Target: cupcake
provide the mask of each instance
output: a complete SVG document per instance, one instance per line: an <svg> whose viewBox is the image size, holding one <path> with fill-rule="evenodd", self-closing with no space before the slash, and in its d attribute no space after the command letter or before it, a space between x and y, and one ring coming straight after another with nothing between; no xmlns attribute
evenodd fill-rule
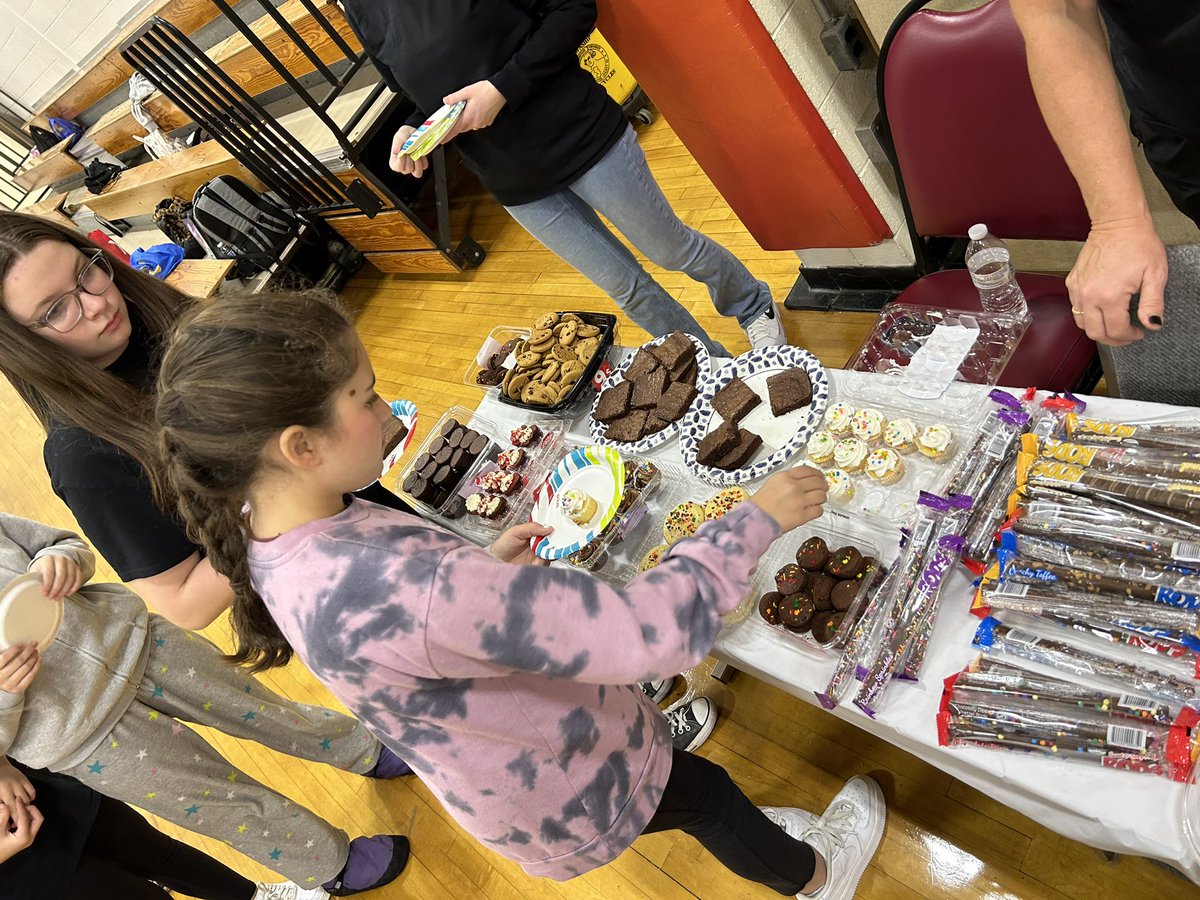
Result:
<svg viewBox="0 0 1200 900"><path fill-rule="evenodd" d="M672 509L667 515L663 528L664 539L669 543L673 543L681 539L691 536L706 520L704 507L697 503L691 501L687 501Z"/></svg>
<svg viewBox="0 0 1200 900"><path fill-rule="evenodd" d="M916 424L910 419L904 418L897 418L888 422L883 432L884 443L890 448L902 454L907 454L917 451L916 439L918 431Z"/></svg>
<svg viewBox="0 0 1200 900"><path fill-rule="evenodd" d="M595 499L581 490L572 488L564 491L559 495L559 505L562 512L574 523L581 526L587 525L595 516L598 509L598 505Z"/></svg>
<svg viewBox="0 0 1200 900"><path fill-rule="evenodd" d="M825 417L825 426L835 437L842 437L851 433L851 419L855 411L853 406L844 402L839 402L832 405L827 409Z"/></svg>
<svg viewBox="0 0 1200 900"><path fill-rule="evenodd" d="M866 466L867 475L881 485L893 485L900 481L905 471L904 464L898 452L888 448L881 448L873 451L869 454Z"/></svg>
<svg viewBox="0 0 1200 900"><path fill-rule="evenodd" d="M827 484L827 494L830 501L838 503L849 503L854 495L855 491L852 479L844 470L833 468L824 471Z"/></svg>
<svg viewBox="0 0 1200 900"><path fill-rule="evenodd" d="M857 437L847 437L838 442L833 454L836 467L852 474L862 472L865 466L869 451L866 443Z"/></svg>
<svg viewBox="0 0 1200 900"><path fill-rule="evenodd" d="M833 433L827 430L822 430L815 433L807 443L807 456L813 462L819 465L825 465L832 460L837 440Z"/></svg>
<svg viewBox="0 0 1200 900"><path fill-rule="evenodd" d="M866 408L858 411L851 417L851 431L853 435L871 446L877 446L882 442L884 429L888 421L878 409Z"/></svg>
<svg viewBox="0 0 1200 900"><path fill-rule="evenodd" d="M947 426L939 423L930 426L921 431L917 438L917 446L921 453L930 458L936 460L947 458L953 454L955 447L955 441L953 433Z"/></svg>

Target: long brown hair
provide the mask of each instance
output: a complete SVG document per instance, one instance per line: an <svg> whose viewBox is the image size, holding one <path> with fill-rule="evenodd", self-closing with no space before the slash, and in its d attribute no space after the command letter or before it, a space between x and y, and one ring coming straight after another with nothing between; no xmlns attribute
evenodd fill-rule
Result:
<svg viewBox="0 0 1200 900"><path fill-rule="evenodd" d="M133 457L146 471L157 490L162 489L161 473L151 421L152 399L118 377L40 337L5 311L0 317L0 369L48 433L54 425L75 425L106 441ZM193 305L195 300L159 280L120 263L113 264L114 280L150 349L152 362L179 316ZM14 263L44 241L64 242L86 253L98 249L88 238L58 223L24 214L0 210L0 289Z"/></svg>
<svg viewBox="0 0 1200 900"><path fill-rule="evenodd" d="M231 618L237 647L230 659L258 670L287 663L293 651L251 583L247 557L247 536L242 511L252 485L264 466L263 448L283 430L294 425L323 429L332 426L335 395L357 369L352 327L332 296L321 291L296 294L265 294L227 298L189 314L180 323L161 360L155 416L167 479L192 538L202 544L214 569L228 578L235 593Z"/></svg>

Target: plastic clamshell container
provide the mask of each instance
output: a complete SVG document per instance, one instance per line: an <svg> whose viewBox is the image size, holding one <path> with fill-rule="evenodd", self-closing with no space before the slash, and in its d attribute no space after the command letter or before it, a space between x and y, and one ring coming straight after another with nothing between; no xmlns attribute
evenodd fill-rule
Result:
<svg viewBox="0 0 1200 900"><path fill-rule="evenodd" d="M563 445L566 428L564 423L558 422L551 425L538 423L543 433L535 444L524 448L526 455L525 462L517 473L522 477L522 485L511 494L505 496L507 503L503 514L490 519L470 514L465 509L465 499L472 493L483 492L476 481L488 472L501 469L495 461L500 453L513 445L506 435L493 443L492 449L479 457L471 468L455 493L441 508L440 513L443 517L460 521L467 530L490 536L505 529L517 521L526 521L532 504L533 492L544 480L563 455Z"/></svg>
<svg viewBox="0 0 1200 900"><path fill-rule="evenodd" d="M477 380L477 375L485 369L490 358L501 351L504 344L511 340L527 340L532 332L530 328L504 325L493 328L464 373L463 380L464 384L476 387L484 391L498 390L499 385L484 385ZM511 368L514 363L510 359L510 364L505 368Z"/></svg>
<svg viewBox="0 0 1200 900"><path fill-rule="evenodd" d="M447 410L437 421L404 468L395 483L398 493L403 494L414 506L434 517L448 518L442 511L455 497L471 471L476 468L479 460L490 456L494 459L498 451L497 444L499 440L500 430L494 422L478 415L472 410L459 406L454 406ZM452 419L488 438L488 446L453 485L447 485L448 496L437 502L422 501L411 495L403 486L416 467L416 462L429 452L429 448L440 435L443 427Z"/></svg>
<svg viewBox="0 0 1200 900"><path fill-rule="evenodd" d="M617 339L617 321L615 315L578 311L563 310L558 315L570 313L577 316L585 323L600 328L598 348L571 391L556 403L549 406L530 404L510 398L501 389L496 395L501 403L541 415L554 415L573 418L590 406L594 389L593 380L600 367L606 360Z"/></svg>

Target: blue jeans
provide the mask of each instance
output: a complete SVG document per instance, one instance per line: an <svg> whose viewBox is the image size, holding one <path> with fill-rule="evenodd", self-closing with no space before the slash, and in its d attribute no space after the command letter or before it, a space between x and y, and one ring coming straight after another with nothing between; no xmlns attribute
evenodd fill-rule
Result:
<svg viewBox="0 0 1200 900"><path fill-rule="evenodd" d="M648 259L665 269L680 271L707 286L715 308L721 315L735 317L743 327L769 309L772 299L768 286L757 279L725 248L683 223L673 211L651 173L631 127L601 160L567 188L535 202L507 207L511 215L541 243L611 296L632 321L655 337L682 330L701 339L715 355L729 356L723 347L708 336L691 314L661 287L596 215L601 213Z"/></svg>

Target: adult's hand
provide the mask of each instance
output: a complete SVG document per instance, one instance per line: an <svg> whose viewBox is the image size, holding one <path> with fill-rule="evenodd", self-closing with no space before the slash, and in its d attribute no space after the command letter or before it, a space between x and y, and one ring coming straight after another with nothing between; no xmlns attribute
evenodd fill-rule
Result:
<svg viewBox="0 0 1200 900"><path fill-rule="evenodd" d="M441 143L445 144L464 132L483 129L490 126L506 103L506 99L490 81L484 80L467 86L443 98L445 104L452 105L462 101L467 101L462 113Z"/></svg>
<svg viewBox="0 0 1200 900"><path fill-rule="evenodd" d="M35 806L19 801L14 809L0 802L0 863L4 862L32 845L43 822L43 816Z"/></svg>
<svg viewBox="0 0 1200 900"><path fill-rule="evenodd" d="M390 168L395 172L416 177L423 175L428 165L428 156L414 161L409 155L400 156L399 152L404 143L412 136L416 129L411 126L405 125L398 130L393 139L389 163Z"/></svg>
<svg viewBox="0 0 1200 900"><path fill-rule="evenodd" d="M1156 331L1162 327L1164 308L1163 294L1167 277L1167 263L1165 247L1148 216L1094 225L1075 265L1066 280L1075 321L1095 341L1111 346L1123 346L1141 339L1145 329ZM1132 324L1129 313L1130 298L1140 292L1138 315L1142 328Z"/></svg>
<svg viewBox="0 0 1200 900"><path fill-rule="evenodd" d="M776 521L785 533L819 517L827 497L827 482L822 472L808 465L783 470L769 477L749 501L758 506Z"/></svg>

